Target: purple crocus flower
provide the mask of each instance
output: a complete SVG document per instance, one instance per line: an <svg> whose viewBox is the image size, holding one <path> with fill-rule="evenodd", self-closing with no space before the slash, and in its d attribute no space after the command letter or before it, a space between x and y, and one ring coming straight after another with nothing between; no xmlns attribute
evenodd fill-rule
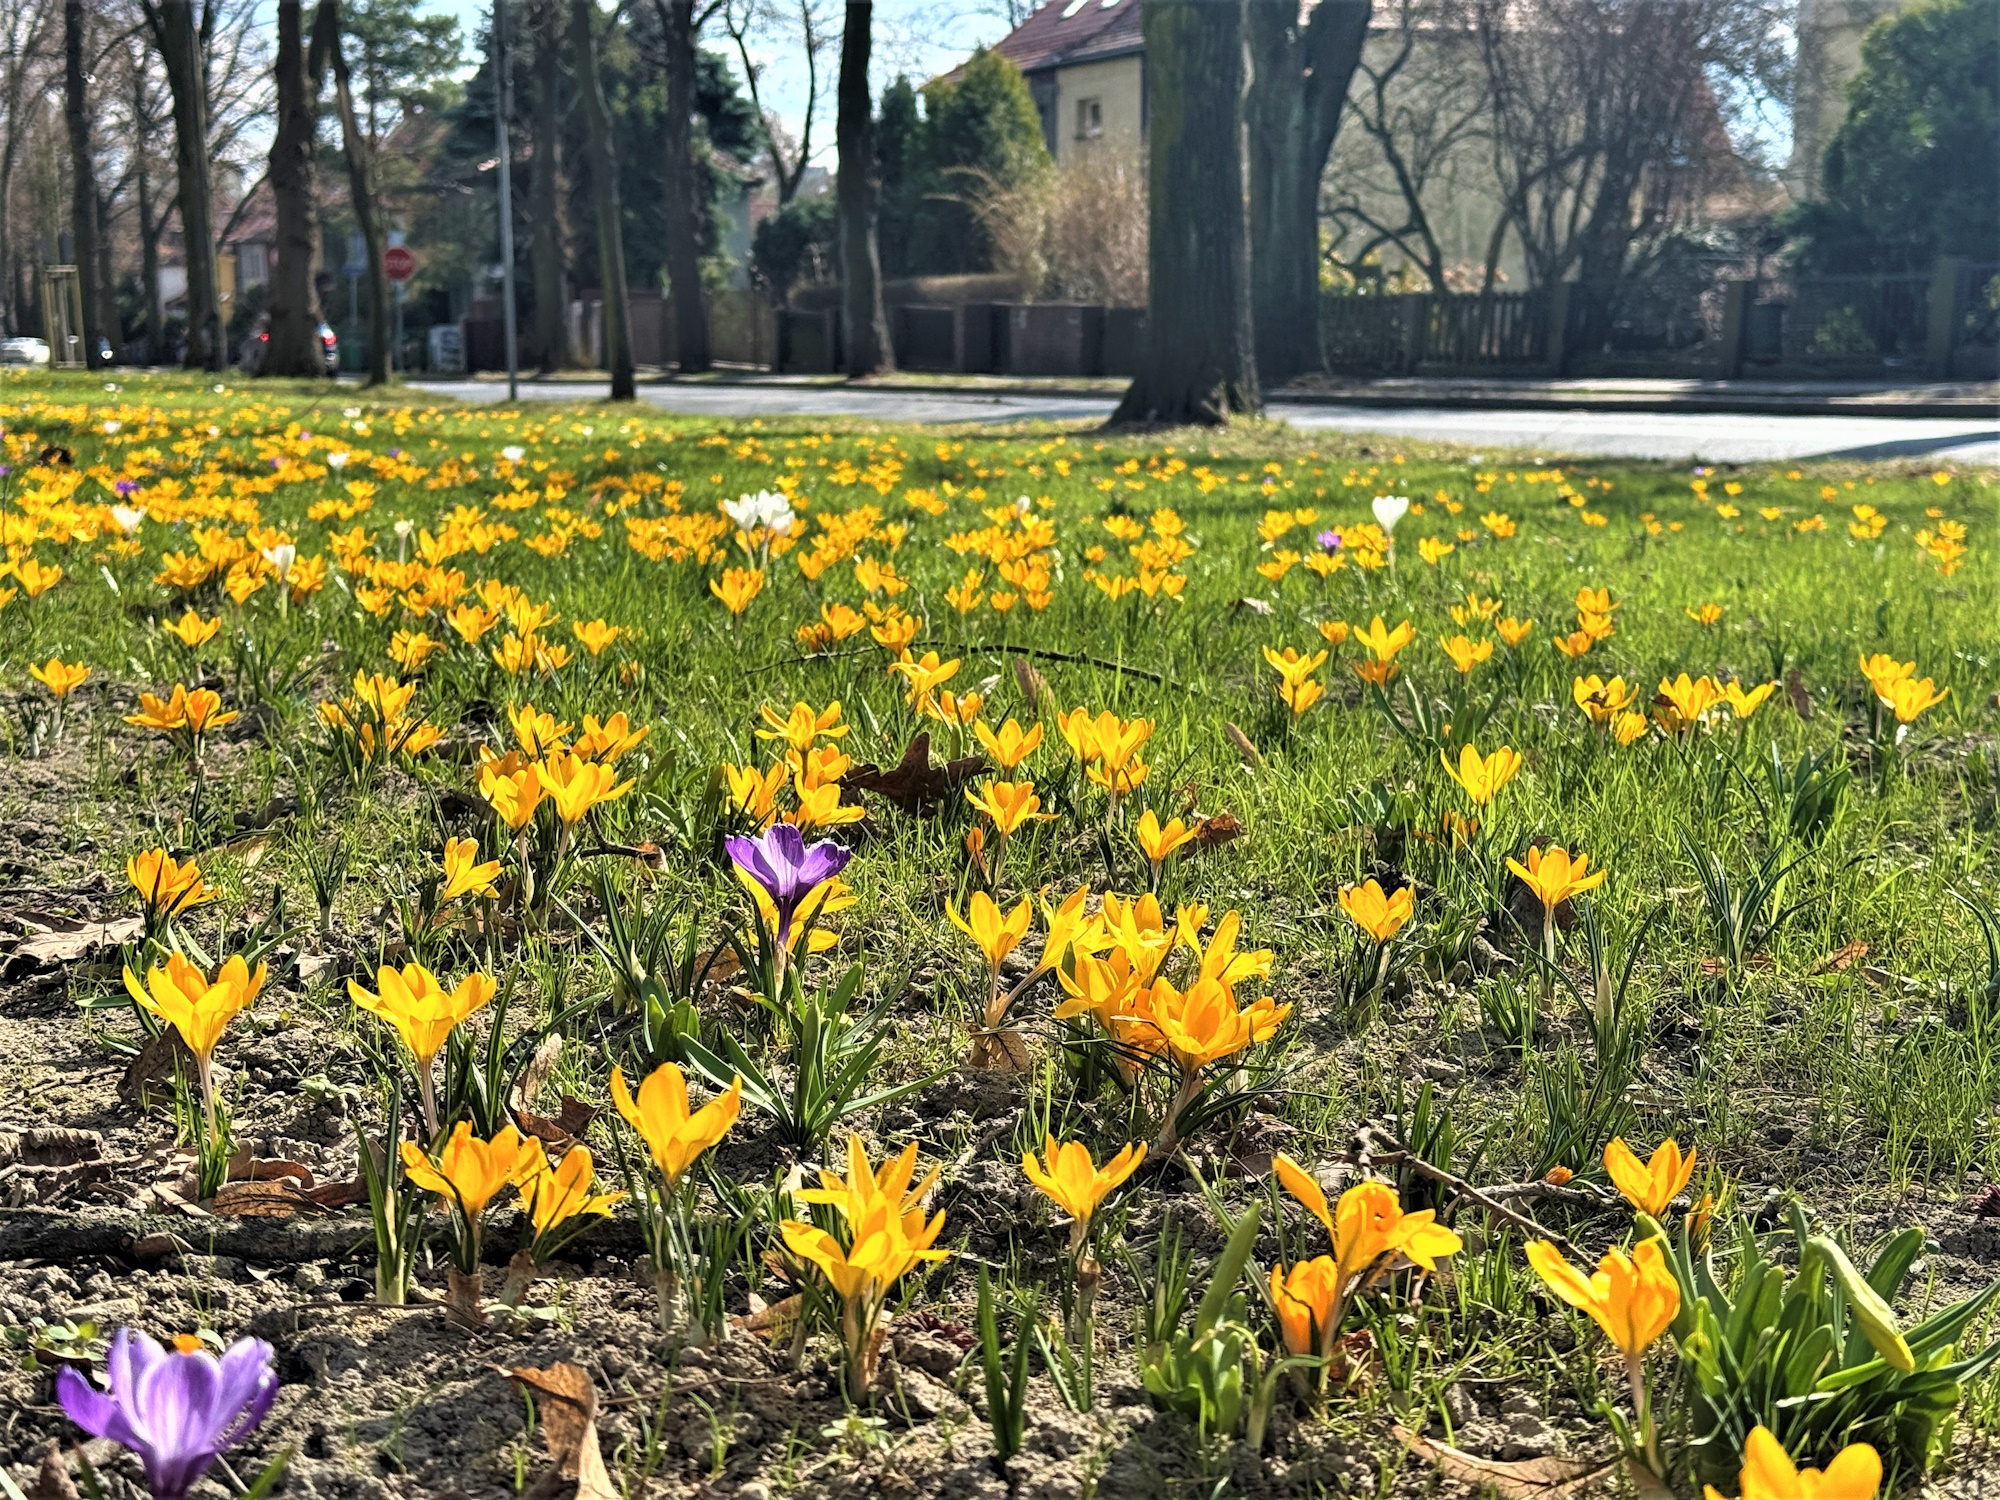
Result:
<svg viewBox="0 0 2000 1500"><path fill-rule="evenodd" d="M121 479L115 482L114 489L121 497L127 497L136 492L139 487L136 482L128 479Z"/></svg>
<svg viewBox="0 0 2000 1500"><path fill-rule="evenodd" d="M112 1439L140 1456L153 1500L179 1500L202 1478L218 1455L246 1438L267 1416L278 1389L270 1345L254 1337L237 1340L219 1360L192 1338L177 1338L171 1352L140 1331L122 1327L115 1335L107 1357L110 1391L102 1393L67 1365L57 1376L57 1397L72 1420L91 1436Z"/></svg>
<svg viewBox="0 0 2000 1500"><path fill-rule="evenodd" d="M1336 530L1326 530L1317 534L1316 541L1321 548L1328 551L1339 550L1343 545L1343 539L1341 533Z"/></svg>
<svg viewBox="0 0 2000 1500"><path fill-rule="evenodd" d="M781 947L789 943L791 924L800 905L816 886L840 873L851 859L851 851L828 839L806 846L798 827L780 822L755 838L729 837L724 844L733 862L769 895L778 917L777 939Z"/></svg>

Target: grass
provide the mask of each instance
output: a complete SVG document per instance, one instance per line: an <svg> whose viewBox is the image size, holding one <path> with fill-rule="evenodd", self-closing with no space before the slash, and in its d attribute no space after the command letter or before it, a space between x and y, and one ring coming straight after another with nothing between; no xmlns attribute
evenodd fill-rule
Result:
<svg viewBox="0 0 2000 1500"><path fill-rule="evenodd" d="M313 870L337 838L355 847L328 951L364 974L410 939L383 893L415 892L451 833L511 852L469 804L477 746L511 744L505 709L528 702L573 725L620 710L651 732L618 766L635 786L581 826L598 846L659 846L658 871L621 859L617 880L712 949L746 904L717 847L716 767L772 765L759 708L840 702L850 757L888 767L927 728L941 760L978 751L968 730L921 717L866 629L814 653L796 638L830 606L900 606L989 724L1044 722L1047 741L1025 767L1053 816L1009 839L997 894L1145 889L1137 816L1234 816L1241 838L1167 859L1160 899L1241 913L1244 946L1276 955L1267 988L1292 1014L1252 1056L1261 1091L1186 1143L1204 1177L1271 1151L1328 1162L1361 1120L1407 1114L1426 1075L1484 1183L1527 1181L1558 1166L1597 1183L1605 1138L1692 1143L1724 1215L1794 1191L1836 1228L1908 1193L1951 1196L2000 1168L1995 1059L1978 925L1952 893L1995 904L1993 474L1848 464L1689 470L1627 463L1524 464L1375 439L1308 440L1279 426L1135 437L1053 428L947 430L789 419L704 423L606 407L432 408L424 399L184 379L0 378L1 512L21 594L0 610L9 756L49 756L65 777L58 844L108 872L155 843L196 855L223 898L190 925L205 941L237 930L279 888L312 947ZM836 953L812 966L864 962L864 1000L900 1006L871 1089L950 1066L986 988L983 961L944 918L984 884L967 846L981 821L956 790L919 816L862 793ZM1434 1409L1458 1380L1538 1383L1545 1406L1616 1396L1580 1317L1553 1356L1512 1231L1478 1235L1408 1346L1388 1305L1374 1390L1301 1422L1381 1446L1390 1414ZM889 1109L879 1145L921 1137L925 1161L1007 1158L1047 1127L1107 1152L1157 1131L1162 1094L1081 1083L1042 989L1025 1006L1031 1072L1002 1134ZM609 1019L609 974L554 916L547 936L445 934L434 948L438 971L513 970L536 1026L567 1013L563 1085L596 1100L626 1031ZM1663 678L1781 685L1743 721L1721 708L1699 733L1616 744L1573 704L1573 678L1622 675L1641 714ZM505 625L473 647L405 598L433 558L468 590L497 579L554 610L539 636L568 660L511 674L494 659ZM360 775L315 706L350 693L356 671L408 677L437 748ZM201 526L330 563L324 585L293 602L274 578L232 603L215 575L182 589L156 582L165 553L196 554ZM1531 844L1585 851L1609 881L1562 915L1565 988L1534 971L1538 917L1504 867ZM199 790L186 755L121 723L137 696L201 677L246 717L215 743ZM1067 753L1054 709L1151 720L1147 777L1113 814ZM737 618L710 585L751 560L715 516L719 502L782 487L806 525ZM1370 878L1417 894L1385 986L1369 992L1337 891ZM1825 751L1853 780L1809 838L1785 828L1767 763ZM1390 567L1308 571L1320 532L1368 523L1375 495L1408 496ZM1896 738L1856 662L1880 652L1949 691ZM1519 750L1522 771L1477 809L1438 763L1478 715L1477 748ZM1353 672L1373 617L1415 626L1390 697L1400 729ZM1690 853L1705 850L1735 888L1783 867L1757 920L1733 942ZM1321 700L1294 717L1262 652L1328 650ZM47 693L25 673L52 656L91 667L56 742ZM1147 1195L1186 1189L1145 1173L1099 1224L1151 1251ZM1014 1280L1054 1261L1045 1203L1009 1223ZM1580 590L1609 591L1611 633L1573 662L1550 638L1577 628ZM984 556L1033 524L1047 583L1006 583ZM1462 677L1440 639L1491 639L1500 616L1534 626ZM336 1040L357 1027L334 966L306 991ZM1546 1204L1535 1211L1594 1248L1615 1237L1614 1216ZM947 1266L917 1284L913 1306L970 1307L970 1273ZM1622 1054L1591 1013L1631 958ZM160 628L188 607L222 627L194 651ZM1186 547L1144 593L1134 543ZM392 661L400 631L428 635L436 652L412 672ZM555 891L588 921L596 908L572 858ZM600 619L620 634L593 657L570 627ZM813 580L799 566L824 536L845 538ZM304 804L267 828L249 813L289 795ZM1106 1274L1106 1315L1142 1290ZM128 540L104 507L149 510ZM62 578L29 599L30 557ZM709 991L703 1026L738 1025Z"/></svg>

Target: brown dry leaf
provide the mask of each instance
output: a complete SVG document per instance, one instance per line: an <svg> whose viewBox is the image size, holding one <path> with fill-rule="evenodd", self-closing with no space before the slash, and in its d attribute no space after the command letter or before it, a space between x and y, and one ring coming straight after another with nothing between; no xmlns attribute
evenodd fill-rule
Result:
<svg viewBox="0 0 2000 1500"><path fill-rule="evenodd" d="M100 950L135 941L143 934L144 924L141 917L118 918L108 922L83 922L50 914L38 914L22 919L39 930L19 943L12 951L12 959L29 958L39 967L59 966L77 962Z"/></svg>
<svg viewBox="0 0 2000 1500"><path fill-rule="evenodd" d="M59 1167L99 1159L103 1152L103 1138L97 1131L53 1127L20 1131L0 1131L0 1166Z"/></svg>
<svg viewBox="0 0 2000 1500"><path fill-rule="evenodd" d="M1034 667L1026 657L1017 655L1013 659L1013 668L1018 686L1031 707L1039 710L1045 700L1052 705L1055 697L1043 675Z"/></svg>
<svg viewBox="0 0 2000 1500"><path fill-rule="evenodd" d="M1222 846L1242 836L1245 830L1240 820L1231 812L1225 811L1201 819L1193 826L1193 844L1196 849L1205 851Z"/></svg>
<svg viewBox="0 0 2000 1500"><path fill-rule="evenodd" d="M1814 715L1814 704L1800 669L1796 666L1789 669L1785 678L1785 689L1788 700L1796 715L1802 720L1811 720Z"/></svg>
<svg viewBox="0 0 2000 1500"><path fill-rule="evenodd" d="M750 1313L732 1319L732 1326L746 1332L766 1335L773 1345L781 1343L788 1339L802 1314L803 1294L794 1294L768 1306L753 1295Z"/></svg>
<svg viewBox="0 0 2000 1500"><path fill-rule="evenodd" d="M557 1364L542 1370L531 1367L502 1368L502 1372L537 1393L541 1424L551 1458L564 1477L576 1480L575 1500L620 1500L604 1466L595 1420L598 1397L588 1373L576 1365Z"/></svg>
<svg viewBox="0 0 2000 1500"><path fill-rule="evenodd" d="M517 1077L509 1097L509 1107L519 1117L531 1107L559 1064L562 1052L562 1035L552 1031L541 1043L532 1057Z"/></svg>
<svg viewBox="0 0 2000 1500"><path fill-rule="evenodd" d="M869 791L880 795L906 813L922 815L938 808L954 789L984 768L984 758L976 755L935 766L930 761L930 735L921 731L911 740L898 765L886 771L872 764L856 765L843 777L842 786L853 791Z"/></svg>
<svg viewBox="0 0 2000 1500"><path fill-rule="evenodd" d="M177 1031L169 1026L150 1039L126 1070L119 1083L117 1093L120 1101L143 1110L151 1108L156 1094L162 1102L170 1097L178 1059L187 1077L194 1077L193 1055L181 1041Z"/></svg>
<svg viewBox="0 0 2000 1500"><path fill-rule="evenodd" d="M299 1195L304 1199L323 1209L335 1210L349 1205L368 1201L365 1180L357 1177L343 1181L325 1183L305 1190Z"/></svg>
<svg viewBox="0 0 2000 1500"><path fill-rule="evenodd" d="M1833 952L1822 957L1809 972L1813 975L1843 972L1869 953L1871 945L1861 940L1853 940Z"/></svg>
<svg viewBox="0 0 2000 1500"><path fill-rule="evenodd" d="M1225 724L1225 734L1236 749L1245 765L1254 769L1261 769L1265 761L1255 745L1241 728L1232 722Z"/></svg>
<svg viewBox="0 0 2000 1500"><path fill-rule="evenodd" d="M310 1168L301 1163L286 1159L253 1158L248 1148L237 1150L229 1163L225 1180L232 1182L273 1182L288 1178L296 1180L295 1185L301 1189L310 1189L315 1186L315 1178Z"/></svg>
<svg viewBox="0 0 2000 1500"><path fill-rule="evenodd" d="M1031 1064L1024 1036L1018 1031L1010 1030L1003 1032L980 1032L973 1037L966 1064L969 1070L1016 1075L1026 1073Z"/></svg>
<svg viewBox="0 0 2000 1500"><path fill-rule="evenodd" d="M263 860L271 841L270 835L262 833L255 833L249 836L219 845L213 852L234 857L240 861L246 870L253 869Z"/></svg>
<svg viewBox="0 0 2000 1500"><path fill-rule="evenodd" d="M26 1494L25 1500L80 1500L79 1493L69 1475L68 1468L59 1445L52 1441L47 1446L35 1484Z"/></svg>
<svg viewBox="0 0 2000 1500"><path fill-rule="evenodd" d="M1553 1456L1515 1461L1488 1460L1427 1439L1400 1425L1393 1429L1397 1438L1415 1455L1433 1464L1446 1477L1491 1491L1502 1500L1558 1500L1580 1493L1589 1485L1619 1468L1621 1460L1604 1461Z"/></svg>
<svg viewBox="0 0 2000 1500"><path fill-rule="evenodd" d="M229 1181L219 1188L208 1206L215 1215L230 1217L290 1217L306 1207L318 1207L296 1187L285 1181Z"/></svg>
<svg viewBox="0 0 2000 1500"><path fill-rule="evenodd" d="M522 1132L553 1146L564 1146L583 1136L599 1111L566 1094L561 1098L561 1106L556 1116L551 1118L518 1108L514 1111Z"/></svg>

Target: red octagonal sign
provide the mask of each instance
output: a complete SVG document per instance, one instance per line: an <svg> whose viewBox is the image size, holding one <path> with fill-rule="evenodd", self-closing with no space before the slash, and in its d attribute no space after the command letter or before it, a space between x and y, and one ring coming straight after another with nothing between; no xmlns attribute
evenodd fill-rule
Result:
<svg viewBox="0 0 2000 1500"><path fill-rule="evenodd" d="M413 277L418 266L417 258L411 250L402 246L391 246L384 252L384 271L389 279L396 282L405 282Z"/></svg>

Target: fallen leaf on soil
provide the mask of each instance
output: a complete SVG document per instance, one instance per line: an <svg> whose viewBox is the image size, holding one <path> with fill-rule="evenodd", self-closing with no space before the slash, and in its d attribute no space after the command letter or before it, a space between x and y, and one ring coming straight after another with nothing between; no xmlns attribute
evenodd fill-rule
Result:
<svg viewBox="0 0 2000 1500"><path fill-rule="evenodd" d="M534 1102L560 1062L562 1051L562 1037L560 1032L551 1032L543 1041L517 1078L509 1096L509 1106L517 1116L522 1116Z"/></svg>
<svg viewBox="0 0 2000 1500"><path fill-rule="evenodd" d="M1222 846L1242 836L1245 830L1240 820L1231 812L1225 811L1199 820L1192 829L1194 847L1200 850L1207 850Z"/></svg>
<svg viewBox="0 0 2000 1500"><path fill-rule="evenodd" d="M575 1365L557 1364L545 1369L526 1367L502 1368L502 1372L531 1389L543 1399L539 1404L543 1434L558 1473L576 1482L575 1500L619 1500L604 1465L595 1420L598 1396L587 1372ZM539 1481L535 1488L539 1491L545 1487Z"/></svg>
<svg viewBox="0 0 2000 1500"><path fill-rule="evenodd" d="M803 1299L802 1294L794 1294L768 1306L753 1294L750 1312L732 1320L732 1326L743 1331L756 1334L765 1334L773 1346L789 1338L802 1313Z"/></svg>
<svg viewBox="0 0 2000 1500"><path fill-rule="evenodd" d="M1587 1485L1616 1469L1618 1460L1603 1461L1551 1456L1514 1461L1487 1460L1442 1443L1435 1443L1398 1424L1393 1430L1397 1438L1415 1455L1432 1463L1445 1476L1476 1487L1488 1488L1502 1500L1558 1500L1580 1492Z"/></svg>
<svg viewBox="0 0 2000 1500"><path fill-rule="evenodd" d="M1786 674L1785 687L1787 697L1797 717L1803 720L1811 720L1814 715L1813 701L1800 669L1793 666Z"/></svg>
<svg viewBox="0 0 2000 1500"><path fill-rule="evenodd" d="M599 1111L566 1094L561 1097L560 1109L553 1119L517 1108L514 1112L522 1132L553 1146L563 1146L583 1136Z"/></svg>
<svg viewBox="0 0 2000 1500"><path fill-rule="evenodd" d="M0 1166L65 1166L102 1157L103 1138L95 1131L57 1127L0 1133Z"/></svg>
<svg viewBox="0 0 2000 1500"><path fill-rule="evenodd" d="M1822 957L1809 972L1815 975L1831 972L1843 972L1869 953L1870 947L1866 941L1853 940L1834 952Z"/></svg>
<svg viewBox="0 0 2000 1500"><path fill-rule="evenodd" d="M886 771L872 764L857 765L844 776L842 785L851 790L874 792L909 814L918 815L937 809L954 789L984 767L984 757L974 755L933 767L930 760L930 735L922 731L911 740L898 765Z"/></svg>
<svg viewBox="0 0 2000 1500"><path fill-rule="evenodd" d="M1030 1060L1025 1040L1019 1031L981 1032L973 1037L966 1065L969 1070L1021 1075L1029 1070Z"/></svg>
<svg viewBox="0 0 2000 1500"><path fill-rule="evenodd" d="M163 1098L170 1094L178 1060L186 1071L186 1076L193 1077L193 1056L181 1041L178 1032L169 1026L149 1040L126 1070L117 1088L119 1100L142 1110L150 1109L156 1089Z"/></svg>
<svg viewBox="0 0 2000 1500"><path fill-rule="evenodd" d="M298 1188L283 1180L226 1181L217 1191L209 1206L214 1214L227 1217L288 1217L309 1206L316 1207Z"/></svg>
<svg viewBox="0 0 2000 1500"><path fill-rule="evenodd" d="M1964 1205L1964 1211L1975 1217L1986 1218L2000 1218L2000 1184L1987 1184L1971 1196Z"/></svg>
<svg viewBox="0 0 2000 1500"><path fill-rule="evenodd" d="M331 1210L367 1201L367 1194L364 1180L357 1177L345 1181L325 1183L303 1191L301 1196L320 1207Z"/></svg>
<svg viewBox="0 0 2000 1500"><path fill-rule="evenodd" d="M142 935L144 925L141 917L118 918L108 922L77 923L74 919L38 915L23 919L41 930L26 938L13 951L9 967L25 957L38 966L56 966L77 962L101 948L112 948L134 941Z"/></svg>
<svg viewBox="0 0 2000 1500"><path fill-rule="evenodd" d="M311 1189L315 1184L314 1173L303 1164L292 1160L256 1158L246 1148L236 1151L229 1164L225 1180L232 1182L272 1182L287 1178L296 1179L296 1186L302 1189Z"/></svg>

